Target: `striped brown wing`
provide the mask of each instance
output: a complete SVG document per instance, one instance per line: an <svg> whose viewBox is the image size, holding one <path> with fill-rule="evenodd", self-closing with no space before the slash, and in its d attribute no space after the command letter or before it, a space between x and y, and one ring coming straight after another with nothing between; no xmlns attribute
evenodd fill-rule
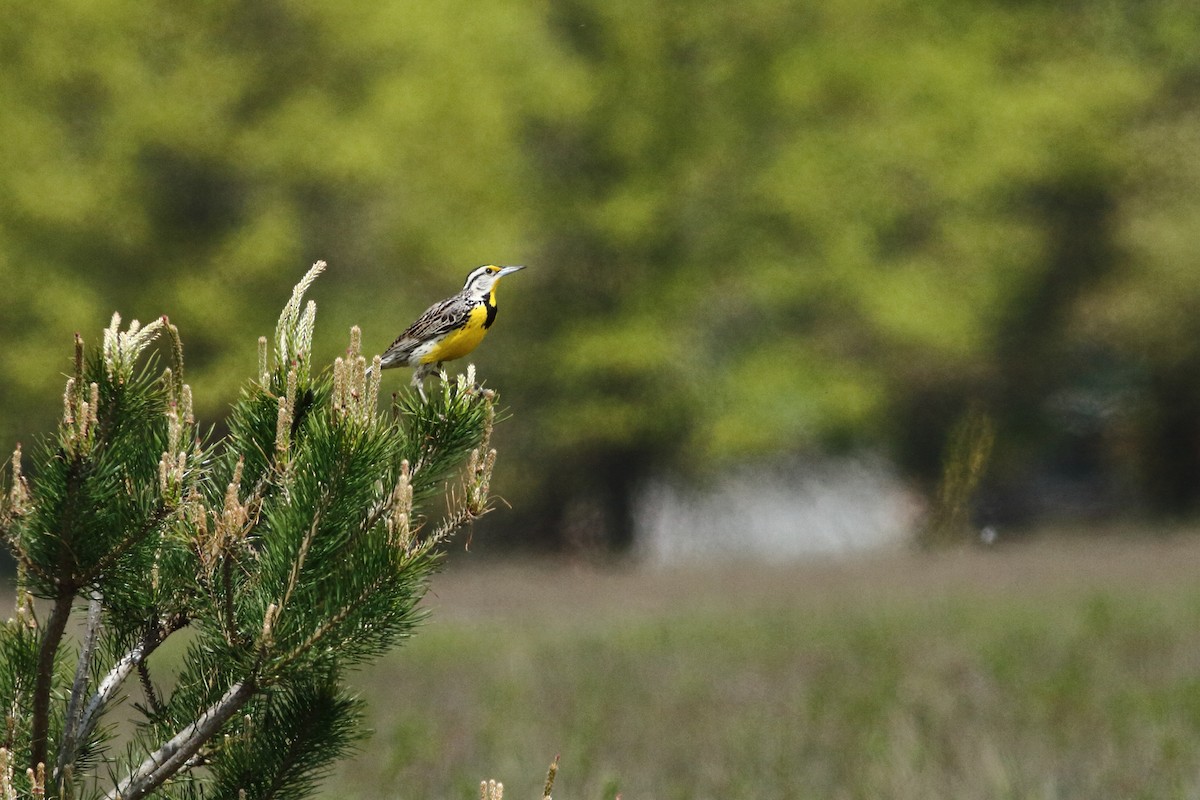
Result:
<svg viewBox="0 0 1200 800"><path fill-rule="evenodd" d="M382 356L382 367L403 366L407 364L415 349L424 342L441 337L464 324L470 313L471 304L466 298L456 295L433 305L429 308L389 346Z"/></svg>

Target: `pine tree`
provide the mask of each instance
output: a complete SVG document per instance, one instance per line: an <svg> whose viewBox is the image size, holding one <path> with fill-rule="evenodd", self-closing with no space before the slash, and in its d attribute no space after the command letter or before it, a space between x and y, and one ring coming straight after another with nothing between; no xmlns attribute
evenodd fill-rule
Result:
<svg viewBox="0 0 1200 800"><path fill-rule="evenodd" d="M316 375L309 358L316 307L302 297L325 266L319 261L296 287L281 314L272 345L260 338L258 370L232 408L226 436L210 443L194 417L178 331L166 318L122 330L118 314L92 354L76 335L74 373L66 382L60 428L37 445L28 472L18 445L0 506L0 533L18 563L17 611L0 630L0 796L140 798L154 792L181 798L302 798L361 734L361 702L344 686L347 669L379 656L411 633L421 614L417 607L449 535L489 510L489 483L496 452L487 446L494 417L494 394L475 387L473 373L446 382L427 404L406 395L395 400L388 414L378 410L379 364L368 378L357 329L353 329L347 355ZM440 523L425 522L418 509L459 473L463 476ZM150 668L152 654L173 636L188 642L171 676ZM135 697L132 727L105 723L105 717L127 694ZM169 340L170 367L158 370L154 339ZM76 607L86 610L77 626L67 626Z"/></svg>

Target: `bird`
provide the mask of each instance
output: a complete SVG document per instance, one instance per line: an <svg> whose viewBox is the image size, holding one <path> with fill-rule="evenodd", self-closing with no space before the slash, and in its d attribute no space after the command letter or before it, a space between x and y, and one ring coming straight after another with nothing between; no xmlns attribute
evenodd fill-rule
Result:
<svg viewBox="0 0 1200 800"><path fill-rule="evenodd" d="M461 291L430 306L381 355L380 368L415 367L411 382L423 400L427 400L422 386L426 377L439 371L444 362L460 358L472 352L480 343L494 322L497 310L495 289L499 280L522 269L524 265L500 266L490 264L477 267L468 274Z"/></svg>

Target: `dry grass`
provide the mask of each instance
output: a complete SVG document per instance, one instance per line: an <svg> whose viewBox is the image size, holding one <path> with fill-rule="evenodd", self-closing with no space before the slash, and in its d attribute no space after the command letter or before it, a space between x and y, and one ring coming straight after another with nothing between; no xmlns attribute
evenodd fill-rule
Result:
<svg viewBox="0 0 1200 800"><path fill-rule="evenodd" d="M557 752L563 757L555 794L561 798L771 798L991 798L1200 797L1200 538L1175 536L1155 539L1072 537L977 551L800 565L744 565L659 571L477 562L461 557L434 584L431 621L409 645L358 678L378 733L326 788L329 797L467 798L477 796L480 778L503 779L508 797L539 797L545 766Z"/></svg>

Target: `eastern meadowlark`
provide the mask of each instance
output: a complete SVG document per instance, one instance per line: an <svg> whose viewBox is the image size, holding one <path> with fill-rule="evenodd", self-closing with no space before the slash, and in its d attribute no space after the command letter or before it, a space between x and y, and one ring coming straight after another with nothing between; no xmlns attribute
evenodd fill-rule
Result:
<svg viewBox="0 0 1200 800"><path fill-rule="evenodd" d="M500 278L525 268L521 266L507 266L483 265L470 272L460 292L432 305L388 347L381 357L381 368L416 367L411 381L424 400L423 384L426 377L439 371L443 362L461 358L475 349L482 340L493 323L497 312L495 289Z"/></svg>

